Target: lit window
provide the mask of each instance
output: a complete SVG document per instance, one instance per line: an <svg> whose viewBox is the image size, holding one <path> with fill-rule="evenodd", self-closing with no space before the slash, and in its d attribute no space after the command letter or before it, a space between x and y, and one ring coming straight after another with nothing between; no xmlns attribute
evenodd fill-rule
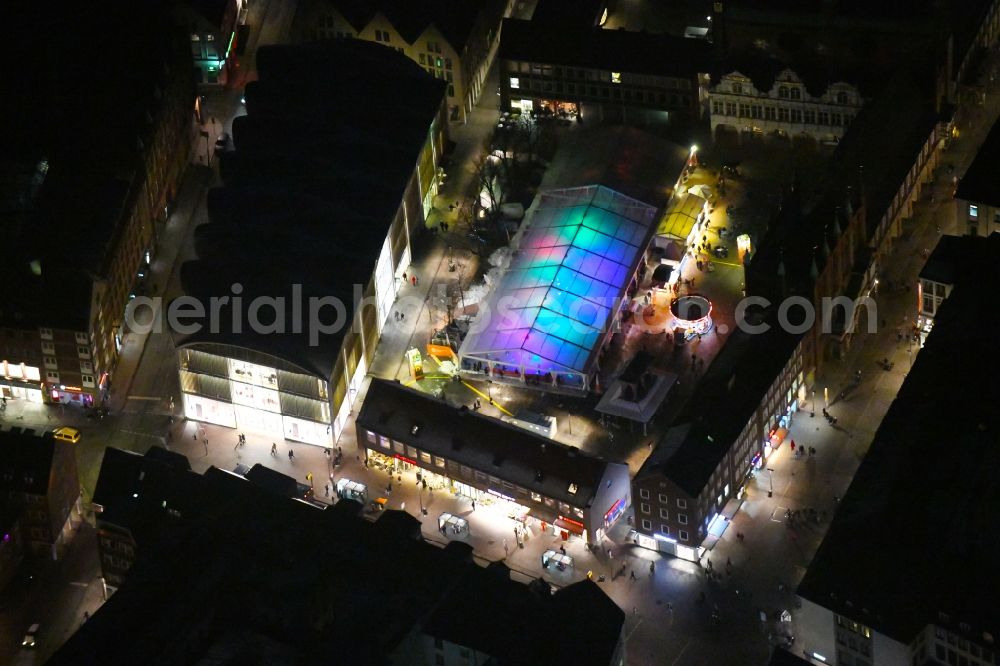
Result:
<svg viewBox="0 0 1000 666"><path fill-rule="evenodd" d="M968 214L970 218L978 218L978 206L970 204L968 208Z"/></svg>
<svg viewBox="0 0 1000 666"><path fill-rule="evenodd" d="M510 87L513 89L519 89L519 78L517 77L510 77Z"/></svg>
<svg viewBox="0 0 1000 666"><path fill-rule="evenodd" d="M567 492L572 495L575 495L578 489L578 485L574 483L570 483Z"/></svg>
<svg viewBox="0 0 1000 666"><path fill-rule="evenodd" d="M619 84L622 82L621 77L621 73L619 72L611 72L611 82L614 83Z"/></svg>

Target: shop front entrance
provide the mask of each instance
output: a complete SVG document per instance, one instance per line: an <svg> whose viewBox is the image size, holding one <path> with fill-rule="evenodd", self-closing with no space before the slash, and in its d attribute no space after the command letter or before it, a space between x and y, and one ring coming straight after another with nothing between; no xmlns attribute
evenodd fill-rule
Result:
<svg viewBox="0 0 1000 666"><path fill-rule="evenodd" d="M94 403L94 399L93 395L83 392L83 389L61 386L54 386L50 388L49 397L53 403L75 405L85 407L92 407Z"/></svg>
<svg viewBox="0 0 1000 666"><path fill-rule="evenodd" d="M565 118L578 116L579 112L579 105L574 102L567 102L551 100L540 100L538 106L539 114L557 116Z"/></svg>

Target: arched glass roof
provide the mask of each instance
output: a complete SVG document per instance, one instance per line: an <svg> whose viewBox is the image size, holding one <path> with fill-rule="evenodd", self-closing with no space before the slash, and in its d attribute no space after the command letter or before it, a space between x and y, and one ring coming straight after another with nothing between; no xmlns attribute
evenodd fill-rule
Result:
<svg viewBox="0 0 1000 666"><path fill-rule="evenodd" d="M544 192L518 239L511 265L489 298L461 348L460 356L523 367L530 372L571 372L587 374L599 339L614 314L618 299L624 294L652 233L656 209L605 187L592 186Z"/></svg>

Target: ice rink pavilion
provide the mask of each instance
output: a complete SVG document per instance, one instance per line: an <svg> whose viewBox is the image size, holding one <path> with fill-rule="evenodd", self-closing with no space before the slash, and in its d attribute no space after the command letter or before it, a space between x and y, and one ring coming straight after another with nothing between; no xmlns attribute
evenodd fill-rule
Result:
<svg viewBox="0 0 1000 666"><path fill-rule="evenodd" d="M606 187L595 185L542 192L512 245L512 258L508 269L489 296L459 351L462 372L472 377L529 385L542 389L587 392L591 387L599 352L608 339L628 290L635 288L637 271L654 231L657 209Z"/></svg>

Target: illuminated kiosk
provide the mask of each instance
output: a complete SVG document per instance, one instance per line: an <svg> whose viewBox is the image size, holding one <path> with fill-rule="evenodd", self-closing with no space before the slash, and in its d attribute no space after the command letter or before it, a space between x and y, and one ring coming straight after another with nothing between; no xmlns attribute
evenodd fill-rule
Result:
<svg viewBox="0 0 1000 666"><path fill-rule="evenodd" d="M543 390L587 393L597 368L597 356L609 338L629 288L636 283L638 269L655 228L656 208L603 186L591 186L549 190L540 194L512 244L512 258L509 268L494 288L459 351L461 373L470 378L519 384Z"/></svg>
<svg viewBox="0 0 1000 666"><path fill-rule="evenodd" d="M704 334L712 328L712 321L711 317L712 305L708 299L699 295L683 295L675 299L671 304L670 308L674 318L674 328L683 330L689 334Z"/></svg>

